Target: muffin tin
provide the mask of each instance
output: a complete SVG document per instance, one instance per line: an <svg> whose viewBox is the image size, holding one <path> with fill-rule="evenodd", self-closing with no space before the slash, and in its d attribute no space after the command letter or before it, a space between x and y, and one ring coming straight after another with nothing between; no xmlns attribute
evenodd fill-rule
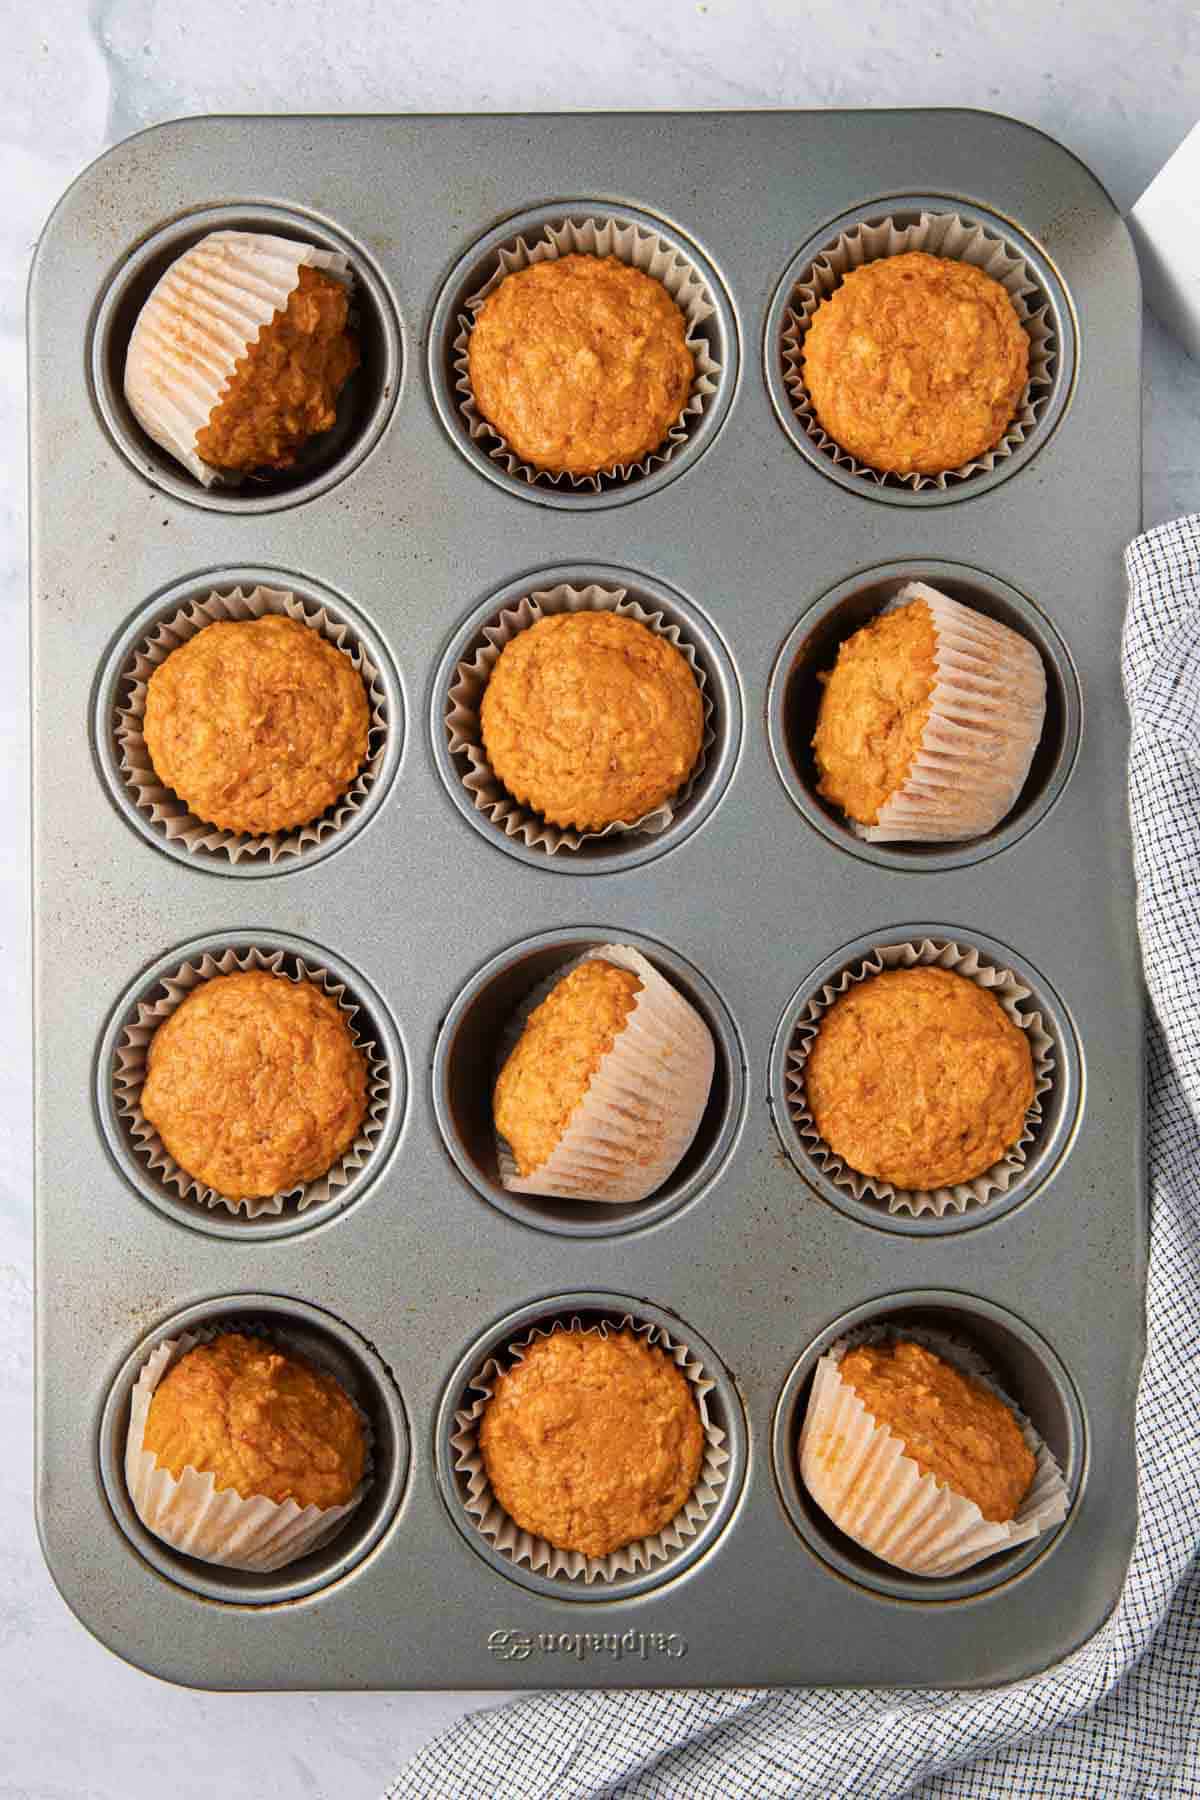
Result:
<svg viewBox="0 0 1200 1800"><path fill-rule="evenodd" d="M1132 248L1110 201L1081 163L1035 131L990 114L903 113L196 119L145 132L101 158L71 189L43 234L31 286L38 1274L38 1514L48 1561L69 1604L114 1651L164 1677L212 1687L479 1687L852 1682L953 1686L1005 1681L1044 1667L1086 1639L1116 1602L1135 1530L1133 1404L1141 1356L1145 1221L1138 1063L1142 1003L1124 797L1126 728L1118 681L1122 545L1139 527L1139 294ZM1019 246L1052 308L1059 351L1053 387L1019 453L941 490L868 483L800 442L783 378L781 320L804 263L854 221L936 209L978 219ZM1056 1074L1025 1172L1005 1196L938 1222L827 1191L786 1114L786 1050L805 996L866 947L928 937L972 947L1020 974L1050 1022ZM229 946L282 951L333 972L365 1014L393 1073L384 1127L357 1172L319 1206L250 1221L155 1188L112 1105L112 1047L132 1004L189 955ZM129 800L112 734L123 673L140 632L207 591L287 587L343 624L379 670L388 727L364 805L299 854L268 858L189 850ZM684 1551L622 1583L540 1577L494 1553L465 1510L450 1436L470 1380L494 1350L553 1320L628 1314L690 1348L710 1375L730 1458L718 1501ZM460 310L514 234L565 218L643 221L709 284L716 386L679 450L646 473L590 491L522 480L472 440L456 407L452 347ZM706 670L714 736L702 780L664 833L548 853L507 836L473 806L444 735L447 676L494 612L528 591L588 582L623 587L686 634ZM865 1319L935 1325L973 1343L1061 1460L1074 1501L1060 1529L947 1583L900 1577L838 1537L797 1485L793 1454L806 1385L823 1346ZM374 1424L377 1472L360 1514L316 1556L269 1578L234 1576L169 1552L141 1529L124 1492L119 1449L133 1381L154 1344L188 1326L237 1319L266 1325L341 1372ZM815 796L806 748L816 670L904 578L925 578L1025 632L1047 664L1047 735L1016 810L992 836L966 847L865 846ZM170 256L221 225L257 226L345 249L355 266L365 355L332 437L280 479L204 491L140 437L120 398L121 355L138 303ZM637 1207L582 1208L504 1193L486 1120L491 1058L507 1012L550 970L604 940L634 943L703 1011L715 1033L719 1076L696 1143L667 1189Z"/></svg>

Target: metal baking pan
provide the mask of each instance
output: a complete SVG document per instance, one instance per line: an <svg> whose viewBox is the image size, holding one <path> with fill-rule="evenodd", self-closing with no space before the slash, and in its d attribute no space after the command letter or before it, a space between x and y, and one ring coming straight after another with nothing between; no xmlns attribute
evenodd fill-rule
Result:
<svg viewBox="0 0 1200 1800"><path fill-rule="evenodd" d="M1131 245L1109 198L1079 161L1036 131L991 114L906 112L196 119L157 128L116 147L76 181L45 230L31 279L31 368L38 1225L38 1518L51 1571L83 1623L129 1661L175 1681L222 1688L807 1683L980 1685L1038 1671L1089 1637L1116 1602L1135 1530L1133 1403L1143 1344L1142 1000L1124 798L1126 729L1118 681L1122 545L1139 527L1139 289ZM780 372L777 336L796 262L843 220L923 205L984 217L1023 249L1059 336L1058 372L1030 441L989 475L928 493L862 482L801 441ZM866 944L931 933L1012 961L1052 1022L1061 1078L1022 1180L1000 1203L938 1223L842 1197L808 1164L783 1102L783 1040L815 978ZM358 627L382 666L390 743L365 816L301 854L272 861L189 851L126 802L113 766L112 701L133 626L241 579L291 587ZM731 1458L719 1505L685 1555L641 1579L581 1590L497 1558L465 1516L448 1445L461 1386L491 1347L551 1311L593 1317L627 1310L683 1339L706 1361ZM250 944L335 967L393 1059L388 1126L354 1182L314 1212L252 1222L156 1190L107 1098L113 1035L162 972L197 948ZM628 587L690 631L714 701L715 735L702 780L661 839L600 839L552 857L503 834L465 800L441 727L445 668L504 597L568 578ZM458 310L513 230L592 209L642 224L694 262L713 293L706 333L720 380L677 457L625 486L530 488L466 432L456 406L452 342ZM847 1324L882 1316L951 1327L977 1344L1064 1463L1075 1500L1062 1529L951 1582L921 1583L874 1564L814 1513L793 1473L796 1420L819 1348ZM377 1475L361 1518L327 1549L271 1579L229 1575L178 1557L141 1533L122 1489L119 1448L130 1384L151 1343L184 1323L225 1317L265 1322L340 1372L374 1420ZM803 747L815 669L904 574L923 574L1027 632L1051 680L1047 736L1018 809L989 841L931 851L861 845L813 794ZM135 434L119 394L124 335L155 273L207 228L236 221L345 245L355 266L364 361L331 443L276 484L203 491ZM708 1016L717 1044L717 1083L696 1144L669 1187L641 1208L578 1208L503 1194L485 1110L496 1032L527 989L590 942L638 943Z"/></svg>

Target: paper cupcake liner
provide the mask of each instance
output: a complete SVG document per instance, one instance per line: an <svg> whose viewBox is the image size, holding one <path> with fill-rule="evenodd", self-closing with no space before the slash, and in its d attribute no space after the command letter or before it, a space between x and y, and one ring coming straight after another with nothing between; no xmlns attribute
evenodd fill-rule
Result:
<svg viewBox="0 0 1200 1800"><path fill-rule="evenodd" d="M262 1496L245 1499L233 1488L217 1491L215 1475L186 1466L178 1479L157 1464L154 1454L144 1448L144 1434L153 1393L170 1368L197 1344L212 1342L222 1331L203 1328L160 1343L144 1365L132 1393L124 1463L126 1485L136 1513L148 1530L182 1554L232 1569L270 1574L328 1542L359 1504L371 1482L371 1433L369 1421L356 1405L364 1429L367 1455L363 1479L349 1501L337 1507L300 1506L293 1498L279 1503ZM238 1323L221 1328L271 1339L287 1349L282 1339L258 1326Z"/></svg>
<svg viewBox="0 0 1200 1800"><path fill-rule="evenodd" d="M136 1018L124 1026L114 1058L114 1087L117 1109L130 1134L133 1151L160 1182L211 1210L222 1207L251 1219L267 1214L279 1215L290 1202L298 1213L335 1195L364 1164L383 1128L391 1094L391 1072L373 1042L362 1039L353 1023L358 1007L330 971L294 958L300 977L316 984L337 1003L350 1028L352 1039L368 1062L367 1111L354 1142L328 1172L313 1181L267 1197L228 1198L193 1177L174 1160L141 1108L141 1094L146 1075L149 1046L158 1028L194 989L213 976L254 969L287 975L288 952L278 950L268 953L253 948L243 951L228 949L217 956L206 951L196 964L185 962L172 974L160 978L166 997L154 1002L138 1001Z"/></svg>
<svg viewBox="0 0 1200 1800"><path fill-rule="evenodd" d="M860 1202L866 1195L885 1204L889 1213L907 1211L915 1217L930 1211L939 1219L950 1211L961 1213L1007 1191L1020 1176L1043 1118L1042 1098L1053 1086L1056 1050L1039 1011L1021 1010L1032 993L1012 972L987 962L977 950L944 940L925 940L880 946L839 973L808 1001L798 1022L787 1057L787 1098L791 1118L817 1169ZM1028 1035L1034 1070L1034 1094L1020 1138L995 1164L968 1183L928 1190L906 1190L854 1170L822 1139L809 1109L804 1074L806 1062L824 1013L850 986L891 968L941 967L965 976L993 994L1012 1021Z"/></svg>
<svg viewBox="0 0 1200 1800"><path fill-rule="evenodd" d="M464 1397L473 1391L477 1397L455 1412L455 1427L451 1439L462 1504L476 1528L510 1561L552 1578L589 1585L631 1575L669 1561L693 1538L713 1511L730 1472L726 1433L709 1415L707 1397L716 1385L694 1353L660 1326L637 1322L631 1313L584 1327L577 1316L538 1326L486 1361L466 1385ZM599 1558L557 1548L544 1539L525 1531L504 1511L490 1487L478 1441L480 1423L497 1379L535 1341L561 1331L585 1329L603 1336L626 1329L668 1352L688 1380L700 1414L704 1437L704 1451L698 1481L678 1514L656 1534L632 1542Z"/></svg>
<svg viewBox="0 0 1200 1800"><path fill-rule="evenodd" d="M975 1353L944 1334L884 1326L866 1328L839 1341L818 1361L798 1448L800 1475L810 1495L839 1529L878 1558L913 1574L936 1578L955 1575L989 1557L1033 1539L1065 1518L1070 1504L1066 1481L1052 1453ZM904 1454L902 1441L876 1419L838 1371L841 1358L854 1344L912 1339L979 1380L1010 1407L1036 1463L1033 1482L1011 1522L988 1522L975 1502L960 1496Z"/></svg>
<svg viewBox="0 0 1200 1800"><path fill-rule="evenodd" d="M904 782L885 802L873 827L851 822L856 836L871 842L968 840L991 832L1013 807L1024 786L1042 732L1046 706L1046 679L1041 657L1033 645L1014 630L946 596L920 580L903 585L884 612L916 600L924 600L932 615L936 641L934 686L922 739Z"/></svg>
<svg viewBox="0 0 1200 1800"><path fill-rule="evenodd" d="M477 809L510 837L519 837L528 846L553 855L561 850L576 851L585 843L616 835L663 832L694 791L704 771L716 734L713 722L714 708L705 672L692 645L661 611L648 612L622 588L606 588L593 583L582 589L563 584L546 590L533 590L515 606L502 609L483 630L484 644L457 666L446 698L445 721L450 751ZM700 692L703 711L703 735L698 759L683 786L663 804L633 821L618 821L596 832L559 828L513 798L492 769L483 746L480 711L484 692L505 645L547 615L607 611L635 620L675 646L687 660Z"/></svg>
<svg viewBox="0 0 1200 1800"><path fill-rule="evenodd" d="M603 1058L548 1160L529 1175L520 1176L509 1145L497 1134L500 1181L507 1191L622 1205L644 1200L666 1182L693 1141L708 1100L716 1061L712 1037L701 1016L642 954L628 946L608 945L591 950L557 971L528 995L502 1037L500 1062L510 1053L530 1013L571 970L598 957L634 973L643 983L622 1029Z"/></svg>
<svg viewBox="0 0 1200 1800"><path fill-rule="evenodd" d="M786 314L781 343L785 381L797 416L810 440L839 467L876 485L907 486L914 490L944 489L979 472L987 472L1014 452L1034 429L1050 398L1058 349L1050 308L1029 265L1011 246L981 225L952 213L922 212L917 223L900 227L890 216L856 224L823 250L797 284ZM981 457L936 475L883 472L859 462L826 433L815 416L803 379L804 336L819 303L833 293L847 273L867 263L917 250L968 263L995 279L1004 287L1029 338L1029 377L1013 418L999 444Z"/></svg>
<svg viewBox="0 0 1200 1800"><path fill-rule="evenodd" d="M156 624L132 652L121 674L114 726L119 771L137 806L173 844L182 844L190 853L217 853L235 864L242 859L263 856L271 863L303 853L341 829L362 807L381 768L389 725L387 699L378 670L351 627L320 606L308 605L289 590L258 586L247 592L240 587L212 592ZM299 827L258 835L223 829L198 818L172 789L163 785L155 770L144 737L144 718L149 678L174 650L213 622L257 619L269 615L282 616L306 625L345 654L365 682L370 711L366 758L350 786L321 816Z"/></svg>
<svg viewBox="0 0 1200 1800"><path fill-rule="evenodd" d="M567 218L547 226L531 244L520 235L497 251L497 267L486 283L466 300L453 345L453 364L459 411L473 440L490 439L489 457L529 484L567 485L575 490L601 492L605 482L625 482L668 462L688 437L718 385L721 370L700 327L716 310L704 280L680 250L651 231L633 224L621 224L618 217L600 213L577 219ZM610 255L661 282L684 314L688 327L685 340L694 360L694 377L685 409L660 446L634 464L616 464L591 476L543 470L523 462L477 408L470 382L468 355L469 337L481 306L507 275L574 252L603 258Z"/></svg>
<svg viewBox="0 0 1200 1800"><path fill-rule="evenodd" d="M212 469L196 454L196 443L241 359L276 313L284 310L304 266L314 267L352 286L351 267L345 255L269 234L227 230L211 233L173 262L155 286L136 320L128 348L124 378L125 397L143 430L188 469L205 487L239 482L239 473Z"/></svg>

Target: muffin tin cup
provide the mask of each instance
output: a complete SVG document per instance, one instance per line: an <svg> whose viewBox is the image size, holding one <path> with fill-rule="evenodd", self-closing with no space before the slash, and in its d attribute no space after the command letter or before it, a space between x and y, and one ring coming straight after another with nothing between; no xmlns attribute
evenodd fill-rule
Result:
<svg viewBox="0 0 1200 1800"><path fill-rule="evenodd" d="M895 1225L895 1215L906 1211L917 1224L926 1217L945 1230L971 1215L992 1216L999 1203L1021 1194L1032 1149L1037 1144L1040 1163L1063 1118L1065 1096L1054 1091L1061 1085L1075 1088L1073 1060L1065 1050L1062 1023L1043 1014L1041 989L1007 966L1010 959L1003 948L973 934L928 934L922 931L864 941L831 959L793 998L780 1024L772 1054L771 1097L784 1144L794 1163L823 1193L870 1223ZM905 1190L852 1169L822 1138L807 1106L803 1071L825 1011L850 987L888 969L919 967L951 969L994 995L1010 1019L1028 1035L1033 1064L1035 1089L1020 1138L995 1164L971 1181L932 1190Z"/></svg>
<svg viewBox="0 0 1200 1800"><path fill-rule="evenodd" d="M403 364L401 331L397 310L384 278L363 247L338 228L299 209L249 200L186 212L150 233L114 270L97 309L91 335L89 370L94 405L118 450L135 471L178 500L209 510L256 514L289 507L318 497L349 475L374 448L388 424L399 393ZM300 447L295 465L285 470L257 471L233 485L191 458L186 465L147 434L124 391L126 356L141 309L166 271L208 234L224 231L255 233L290 242L320 265L347 272L352 282L351 328L358 341L362 360L338 395L336 424ZM183 413L175 423L187 429Z"/></svg>
<svg viewBox="0 0 1200 1800"><path fill-rule="evenodd" d="M93 721L97 755L106 784L124 816L152 843L189 864L239 875L268 875L311 864L342 845L373 815L385 796L400 756L403 722L399 683L382 642L342 599L304 578L280 588L281 571L247 570L236 580L211 586L193 578L151 599L114 643L98 685ZM301 826L259 835L224 829L198 818L156 774L143 734L148 681L174 650L214 622L256 619L278 615L302 623L345 654L364 681L370 710L367 754L351 785L319 817Z"/></svg>
<svg viewBox="0 0 1200 1800"><path fill-rule="evenodd" d="M570 1237L610 1236L645 1228L681 1210L707 1192L726 1163L742 1127L746 1106L746 1059L733 1019L719 994L692 965L665 946L642 935L611 928L582 927L542 933L511 946L483 966L466 985L444 1018L435 1047L432 1070L434 1112L446 1149L459 1170L483 1198L509 1216L538 1230ZM705 1108L685 1150L661 1185L640 1202L554 1196L504 1186L503 1153L495 1132L491 1100L496 1074L527 1013L561 976L585 957L615 945L646 958L654 972L682 998L707 1028L716 1057Z"/></svg>
<svg viewBox="0 0 1200 1800"><path fill-rule="evenodd" d="M124 1462L125 1483L141 1524L175 1550L216 1566L260 1574L272 1574L326 1544L363 1499L370 1482L370 1421L358 1407L368 1455L362 1479L348 1502L333 1507L301 1506L292 1498L278 1503L264 1496L244 1497L234 1488L217 1489L215 1476L186 1465L178 1479L157 1463L154 1453L144 1448L144 1435L153 1395L166 1373L195 1346L213 1342L222 1332L203 1327L159 1343L149 1357L133 1389ZM221 1331L241 1330L283 1344L260 1326L231 1321Z"/></svg>
<svg viewBox="0 0 1200 1800"><path fill-rule="evenodd" d="M676 229L640 210L584 200L534 208L505 222L467 252L440 295L430 334L431 375L439 411L453 438L480 471L515 493L550 505L588 508L613 504L658 489L706 446L728 410L736 377L736 330L730 305L715 271L696 247ZM539 469L523 461L477 410L469 376L469 339L479 308L509 274L569 254L613 257L661 282L684 314L695 370L687 405L658 448L636 462L585 476Z"/></svg>
<svg viewBox="0 0 1200 1800"><path fill-rule="evenodd" d="M245 1293L195 1303L162 1322L128 1354L109 1386L100 1420L98 1450L100 1479L113 1517L134 1551L160 1575L203 1599L242 1608L296 1602L340 1580L372 1552L392 1526L406 1488L410 1456L410 1435L404 1404L389 1369L361 1336L337 1317L303 1301L280 1295ZM323 1527L280 1569L246 1569L189 1555L186 1544L166 1541L142 1522L127 1473L134 1408L141 1409L143 1379L156 1367L155 1383L186 1346L232 1330L263 1336L336 1378L360 1414L367 1438L368 1464L359 1493L346 1508L324 1509ZM284 1525L295 1504L287 1502L276 1509Z"/></svg>
<svg viewBox="0 0 1200 1800"><path fill-rule="evenodd" d="M620 943L592 949L538 986L519 1009L502 1041L501 1065L515 1046L532 1011L564 977L586 962L601 958L636 975L643 984L621 1029L599 1065L548 1159L528 1175L521 1176L509 1145L497 1133L497 1155L502 1185L511 1192L609 1204L632 1204L648 1198L668 1180L693 1141L711 1090L715 1059L712 1035L697 1012L640 952Z"/></svg>
<svg viewBox="0 0 1200 1800"><path fill-rule="evenodd" d="M714 704L707 690L707 677L692 645L660 610L651 612L622 588L606 588L594 583L579 589L563 582L547 590L535 589L520 598L515 606L502 608L483 632L484 644L468 659L458 663L448 696L445 725L450 757L466 770L461 781L479 811L509 837L518 837L526 847L553 856L560 850L576 851L585 843L616 837L653 836L665 830L696 789L717 736L713 726ZM512 796L491 768L482 739L480 709L486 688L504 649L520 634L549 615L609 612L636 621L673 645L687 661L701 695L704 725L699 756L683 785L661 805L633 820L616 822L593 832L556 826Z"/></svg>
<svg viewBox="0 0 1200 1800"><path fill-rule="evenodd" d="M121 1171L143 1196L184 1223L219 1234L287 1235L332 1216L360 1194L385 1162L398 1132L404 1101L403 1062L399 1042L382 1003L359 975L312 944L274 934L227 933L195 941L161 959L128 989L108 1022L97 1061L97 1101L108 1144ZM368 1067L367 1112L354 1142L322 1177L271 1196L234 1199L218 1193L178 1166L139 1106L150 1044L159 1027L191 992L211 977L253 969L309 980L335 1000Z"/></svg>
<svg viewBox="0 0 1200 1800"><path fill-rule="evenodd" d="M1052 1347L1037 1331L1006 1309L972 1294L924 1288L883 1295L855 1307L829 1324L799 1357L783 1388L773 1417L771 1444L775 1476L785 1511L809 1550L837 1574L885 1598L931 1606L982 1598L1043 1561L1070 1530L1088 1472L1086 1421L1070 1376ZM944 1572L915 1573L888 1561L840 1527L811 1492L801 1466L807 1435L810 1467L815 1433L832 1419L852 1435L847 1444L847 1476L852 1453L857 1464L864 1408L843 1404L848 1388L829 1369L855 1343L908 1337L927 1346L992 1388L1015 1412L1025 1440L1037 1458L1034 1485L1019 1510L1016 1536L1007 1525L987 1525L973 1506L959 1517L963 1525L975 1527L980 1559ZM863 1506L859 1522L881 1549L886 1537L888 1503L879 1461L890 1462L910 1498L932 1502L952 1497L929 1477L910 1481L917 1465L896 1453L897 1440L884 1430L870 1431L875 1460L863 1473L879 1487L877 1506ZM831 1464L830 1500L852 1486L836 1461Z"/></svg>
<svg viewBox="0 0 1200 1800"><path fill-rule="evenodd" d="M729 783L740 751L742 712L736 675L723 641L697 608L664 584L637 572L598 564L560 564L508 583L469 616L442 657L432 688L430 731L439 774L458 810L486 839L521 861L566 874L607 873L642 865L676 846L711 814ZM508 794L490 767L482 743L479 709L488 680L505 645L544 615L607 611L635 619L683 653L696 679L703 705L703 735L699 759L682 787L659 808L637 821L614 824L599 832L581 832L552 825Z"/></svg>
<svg viewBox="0 0 1200 1800"><path fill-rule="evenodd" d="M957 1575L1001 1551L1026 1543L1060 1523L1070 1508L1064 1477L1048 1447L974 1351L942 1333L867 1325L836 1342L819 1358L797 1448L801 1477L810 1495L840 1530L878 1558L911 1574L933 1577ZM840 1361L851 1348L903 1339L916 1341L989 1389L1012 1410L1026 1445L1036 1460L1033 1481L1009 1522L988 1522L979 1508L905 1454L902 1439L876 1420L840 1372Z"/></svg>
<svg viewBox="0 0 1200 1800"><path fill-rule="evenodd" d="M540 1303L502 1323L464 1359L447 1390L439 1423L439 1477L452 1516L469 1543L504 1575L535 1592L581 1601L626 1598L660 1585L691 1565L720 1532L737 1497L744 1457L744 1428L731 1383L712 1352L679 1321L653 1307L609 1295L583 1294ZM689 1382L704 1430L704 1449L698 1482L675 1518L657 1532L598 1558L560 1549L519 1527L501 1507L490 1487L478 1443L478 1429L499 1375L517 1362L535 1340L575 1328L599 1333L628 1330L668 1352Z"/></svg>
<svg viewBox="0 0 1200 1800"><path fill-rule="evenodd" d="M841 216L802 248L783 275L769 314L765 349L769 387L781 424L808 459L842 485L887 500L921 504L949 500L984 489L1024 464L1049 434L1066 404L1074 369L1074 340L1067 299L1052 268L1034 245L1005 220L974 204L949 203L930 196L898 196ZM853 269L914 250L967 263L992 277L1005 288L1029 339L1029 377L1012 419L998 445L975 459L936 475L891 473L864 465L823 431L809 400L803 374L804 337L814 312Z"/></svg>

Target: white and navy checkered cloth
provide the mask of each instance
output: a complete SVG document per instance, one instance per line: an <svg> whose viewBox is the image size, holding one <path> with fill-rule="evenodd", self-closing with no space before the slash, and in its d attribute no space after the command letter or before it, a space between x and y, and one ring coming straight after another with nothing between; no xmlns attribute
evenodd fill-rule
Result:
<svg viewBox="0 0 1200 1800"><path fill-rule="evenodd" d="M1126 1585L1115 1613L1086 1646L1044 1675L1003 1688L971 1692L787 1689L546 1693L473 1715L420 1751L388 1791L388 1800L741 1800L916 1796L1046 1800L1053 1796L1200 1797L1200 673L1200 514L1137 538L1126 553L1130 601L1122 668L1132 720L1130 795L1143 952L1153 1012L1148 1044L1151 1235L1147 1301L1148 1346L1138 1399L1139 1527Z"/></svg>

